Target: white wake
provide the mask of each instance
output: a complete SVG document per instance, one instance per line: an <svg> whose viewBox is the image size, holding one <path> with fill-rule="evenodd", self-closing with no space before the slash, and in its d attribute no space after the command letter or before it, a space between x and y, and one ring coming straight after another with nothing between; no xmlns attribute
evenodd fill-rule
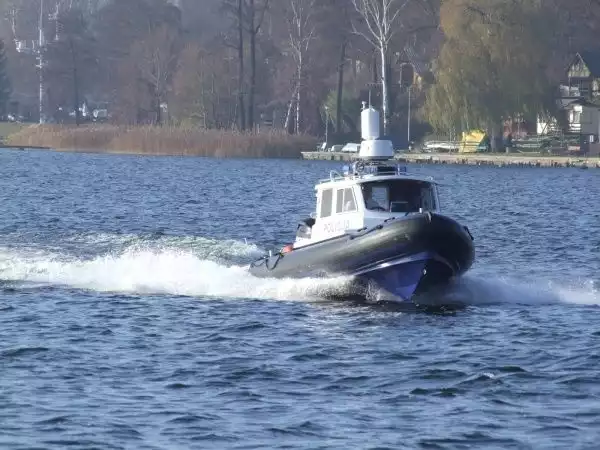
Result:
<svg viewBox="0 0 600 450"><path fill-rule="evenodd" d="M584 305L600 305L600 294L592 281L579 281L571 283L559 283L553 280L543 279L525 280L507 276L498 277L468 274L450 286L441 294L443 298L455 303L478 306L500 304L531 305L538 305L562 303Z"/></svg>
<svg viewBox="0 0 600 450"><path fill-rule="evenodd" d="M110 254L90 259L80 259L44 252L26 252L0 248L0 279L6 281L16 281L58 286L67 286L72 288L108 292L151 294L164 294L207 297L291 300L316 300L329 296L344 293L351 286L348 278L329 279L304 279L300 280L256 278L248 273L247 267L240 265L229 265L204 258L208 251L197 252L175 248L145 249L137 245L118 254ZM244 243L238 243L237 247L228 247L242 253L253 253L252 248L246 248Z"/></svg>
<svg viewBox="0 0 600 450"><path fill-rule="evenodd" d="M0 280L12 284L62 286L78 289L129 294L159 294L203 297L317 301L334 296L341 297L355 294L350 277L331 279L267 279L253 277L247 270L247 263L263 254L263 250L255 245L233 240L218 240L196 237L143 237L132 235L89 234L71 237L62 244L65 248L56 247L37 249L29 247L0 247ZM586 305L600 305L600 293L592 282L558 283L552 280L525 281L507 276L501 277L471 273L429 297L434 304L444 303L481 306L497 304L512 304L535 305L563 303ZM65 249L81 248L103 254L90 257L75 256Z"/></svg>

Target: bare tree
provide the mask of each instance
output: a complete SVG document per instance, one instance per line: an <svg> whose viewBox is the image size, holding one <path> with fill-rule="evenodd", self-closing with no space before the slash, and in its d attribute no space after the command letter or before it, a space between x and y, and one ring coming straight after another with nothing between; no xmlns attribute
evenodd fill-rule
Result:
<svg viewBox="0 0 600 450"><path fill-rule="evenodd" d="M317 0L289 0L289 4L286 13L289 35L289 44L296 66L296 72L295 103L296 110L295 125L295 132L300 133L303 127L302 118L304 98L304 79L307 54L314 37L315 27L315 23L313 17L317 4Z"/></svg>
<svg viewBox="0 0 600 450"><path fill-rule="evenodd" d="M70 95L66 95L70 100L75 112L75 121L78 126L81 122L80 104L83 89L93 81L93 74L97 66L93 39L89 32L82 10L70 8L57 15L56 21L58 33L55 40L50 43L47 50L48 66L44 69L48 76L48 81L51 89L56 88L60 92L60 85L70 86Z"/></svg>
<svg viewBox="0 0 600 450"><path fill-rule="evenodd" d="M66 104L71 112L78 98L104 103L116 122L133 123L149 123L161 120L159 104L168 102L174 118L213 127L254 129L262 116L268 118L265 126L281 127L287 118L288 132L323 133L323 104L327 104L329 126L335 112L335 129L340 130L353 121L343 112L353 111L367 81L374 54L377 62L375 72L376 83L380 81L379 51L368 42L376 42L376 37L365 24L359 24L360 15L356 10L363 0L44 0L44 31L52 48L55 74L48 73L46 95L47 111L55 111L55 120L61 116ZM40 0L0 0L0 38L6 43L8 70L16 99L22 111L32 111L38 104L38 76L33 55L37 47ZM391 63L393 46L403 47L406 34L421 24L419 5L430 4L437 27L437 0L410 0L401 17L389 16L390 30L399 29L389 45L389 59ZM69 40L53 17L57 3L61 11L71 8L78 9L89 26L89 33ZM176 79L168 74L172 71L169 59L177 60L178 50L170 51L171 36L160 36L163 25L178 34L181 48L193 44L197 48L186 52L184 64L180 60ZM81 62L84 55L81 38L93 38L95 65ZM386 117L393 121L395 90L388 70L386 79L389 99ZM393 13L402 0L369 0L377 12L385 3ZM588 2L597 0L560 0L564 4ZM353 33L353 22L369 41ZM378 22L365 9L374 31ZM51 45L57 35L63 36Z"/></svg>
<svg viewBox="0 0 600 450"><path fill-rule="evenodd" d="M381 64L380 71L382 94L383 129L384 135L388 132L390 116L389 111L388 73L389 63L388 55L390 43L400 27L400 15L403 8L408 4L410 0L352 0L353 5L363 20L366 29L364 31L354 28L355 32L365 38L380 54L380 60Z"/></svg>
<svg viewBox="0 0 600 450"><path fill-rule="evenodd" d="M244 31L245 13L245 0L224 0L222 8L228 15L232 17L233 21L232 25L235 30L235 43L232 43L233 39L232 36L225 35L225 45L236 50L238 59L238 92L237 90L239 129L242 131L246 129L245 86L245 44Z"/></svg>
<svg viewBox="0 0 600 450"><path fill-rule="evenodd" d="M15 2L10 1L2 5L2 11L3 17L10 25L10 27L12 34L11 38L16 39L17 35L17 16L19 11L19 7Z"/></svg>
<svg viewBox="0 0 600 450"><path fill-rule="evenodd" d="M244 52L243 15L243 0L237 0L237 18L238 40L238 61L239 65L238 84L238 101L239 107L240 129L243 131L246 127L245 107L244 98L245 75L244 60Z"/></svg>
<svg viewBox="0 0 600 450"><path fill-rule="evenodd" d="M98 50L99 66L97 81L94 91L104 98L109 97L114 118L129 123L147 122L151 114L153 122L158 120L157 93L150 78L155 78L150 69L151 53L158 50L162 55L173 41L173 37L177 36L176 42L179 42L181 33L181 10L163 0L106 0L105 5L100 8L92 21L94 34ZM161 97L166 89L159 89ZM161 42L160 33L165 40ZM170 65L168 72L173 73ZM158 76L166 76L164 72Z"/></svg>
<svg viewBox="0 0 600 450"><path fill-rule="evenodd" d="M237 69L235 58L227 56L227 52L233 55L234 51L227 48L225 56L222 47L210 48L204 48L195 42L190 42L182 53L173 85L174 96L172 109L179 123L188 123L198 124L206 128L232 128L236 121L236 81L235 73Z"/></svg>
<svg viewBox="0 0 600 450"><path fill-rule="evenodd" d="M329 0L329 2L323 4L323 17L324 21L321 33L332 45L327 52L339 51L338 56L338 62L336 66L337 74L337 81L335 109L335 130L339 133L342 128L342 101L344 89L344 84L345 68L348 57L348 50L351 45L352 29L352 18L354 11L353 5L346 0Z"/></svg>
<svg viewBox="0 0 600 450"><path fill-rule="evenodd" d="M21 40L25 36L32 39L35 35L34 27L37 29L40 5L39 1L17 0L0 0L0 19L2 20L0 28L0 36L7 38ZM49 11L49 5L46 5L46 11ZM10 29L10 35L8 32Z"/></svg>
<svg viewBox="0 0 600 450"><path fill-rule="evenodd" d="M0 120L3 120L5 115L7 112L7 108L11 93L11 88L10 81L8 77L7 68L7 61L5 51L4 44L2 40L0 40Z"/></svg>
<svg viewBox="0 0 600 450"><path fill-rule="evenodd" d="M248 127L253 131L255 119L254 117L255 105L256 81L256 38L262 26L266 11L269 5L269 0L263 0L261 5L258 0L246 0L246 26L250 39L250 80L248 104Z"/></svg>
<svg viewBox="0 0 600 450"><path fill-rule="evenodd" d="M167 25L162 25L151 34L135 44L134 43L132 54L139 72L141 78L149 88L152 96L155 121L158 125L162 124L161 106L166 97L167 91L170 86L172 79L177 68L177 62L181 47L180 35L180 31Z"/></svg>

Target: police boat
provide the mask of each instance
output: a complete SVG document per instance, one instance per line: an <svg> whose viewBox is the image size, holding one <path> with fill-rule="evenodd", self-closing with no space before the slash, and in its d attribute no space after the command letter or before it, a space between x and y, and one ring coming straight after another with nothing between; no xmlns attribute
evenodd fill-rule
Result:
<svg viewBox="0 0 600 450"><path fill-rule="evenodd" d="M328 178L316 183L316 211L298 225L295 241L275 253L271 252L250 265L249 272L257 277L290 278L351 276L359 286L368 288L362 292L377 290L391 295L391 300L416 303L420 294L444 285L463 274L472 266L475 256L473 238L468 228L441 212L437 184L431 177L408 173L406 167L396 164L391 141L379 139L379 115L376 110L363 104L361 115L362 141L357 159L343 168L342 173L331 171Z"/></svg>

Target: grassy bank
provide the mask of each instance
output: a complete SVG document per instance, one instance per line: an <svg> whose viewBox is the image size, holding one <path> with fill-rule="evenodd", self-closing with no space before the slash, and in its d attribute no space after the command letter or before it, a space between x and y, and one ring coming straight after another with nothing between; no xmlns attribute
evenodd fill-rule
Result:
<svg viewBox="0 0 600 450"><path fill-rule="evenodd" d="M218 157L272 157L301 158L301 152L314 149L316 145L316 139L309 136L295 136L277 131L256 134L219 130L205 130L197 128L167 127L130 127L107 125L64 126L50 125L31 125L5 138L6 145L51 147L58 150L157 155L213 156Z"/></svg>
<svg viewBox="0 0 600 450"><path fill-rule="evenodd" d="M18 132L22 129L24 125L19 123L7 122L0 122L0 144L6 141L8 137Z"/></svg>

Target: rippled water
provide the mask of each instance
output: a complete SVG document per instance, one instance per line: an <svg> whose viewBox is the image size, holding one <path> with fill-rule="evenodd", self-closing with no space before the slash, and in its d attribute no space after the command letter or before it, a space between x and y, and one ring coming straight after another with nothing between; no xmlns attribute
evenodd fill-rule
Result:
<svg viewBox="0 0 600 450"><path fill-rule="evenodd" d="M245 266L267 249L291 240L297 219L307 216L314 204L314 181L339 165L333 163L273 160L222 160L4 151L0 155L0 382L0 447L14 449L100 449L275 448L279 449L420 448L597 448L600 435L600 387L597 367L600 360L600 296L597 292L600 242L600 172L570 169L480 168L453 166L409 167L441 180L443 209L468 225L476 239L477 261L470 274L446 292L469 306L447 314L407 313L369 305L324 300L331 293L345 292L348 280L257 280L246 273Z"/></svg>

